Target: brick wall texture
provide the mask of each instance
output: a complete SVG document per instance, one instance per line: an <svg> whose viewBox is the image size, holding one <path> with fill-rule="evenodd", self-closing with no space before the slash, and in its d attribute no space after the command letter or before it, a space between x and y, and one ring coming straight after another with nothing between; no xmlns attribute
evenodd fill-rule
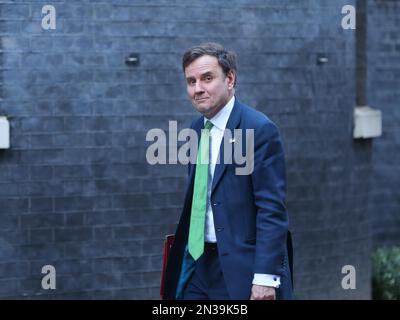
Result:
<svg viewBox="0 0 400 320"><path fill-rule="evenodd" d="M270 116L280 129L286 153L288 186L287 203L295 251L295 293L298 299L370 299L370 254L373 247L400 243L400 187L399 183L400 107L400 2L395 0L368 0L368 104L383 111L383 137L371 140L353 140L352 131L355 102L355 31L341 29L342 7L356 1L278 0L192 1L162 0L2 1L0 7L0 115L7 115L11 124L11 149L0 151L0 299L158 299L164 235L174 232L183 202L186 169L184 165L148 165L145 156L147 147L146 132L153 128L168 129L168 121L178 121L178 129L188 127L196 113L187 98L181 67L181 55L188 47L209 40L220 42L237 52L239 65L237 98ZM56 30L42 30L42 6L52 4L56 10ZM343 265L353 265L356 269L356 290L344 290L341 285ZM53 265L56 269L56 290L41 289L43 265ZM139 66L127 66L124 59L131 53L139 53ZM329 59L323 66L316 63L320 53Z"/></svg>
<svg viewBox="0 0 400 320"><path fill-rule="evenodd" d="M374 247L395 245L400 243L400 152L400 28L400 1L384 1L371 1L368 17L369 24L368 28L368 53L369 69L368 82L369 104L383 111L383 136L374 143L371 158L374 170L373 180L375 184L371 191L373 238Z"/></svg>

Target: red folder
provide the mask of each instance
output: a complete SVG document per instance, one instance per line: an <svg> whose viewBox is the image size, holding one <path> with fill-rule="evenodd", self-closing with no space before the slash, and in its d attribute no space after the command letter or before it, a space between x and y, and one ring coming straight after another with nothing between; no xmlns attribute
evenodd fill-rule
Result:
<svg viewBox="0 0 400 320"><path fill-rule="evenodd" d="M165 236L164 244L163 263L161 278L160 293L160 298L163 299L164 293L164 284L165 272L167 264L169 253L175 239L175 235L174 234L170 234Z"/></svg>

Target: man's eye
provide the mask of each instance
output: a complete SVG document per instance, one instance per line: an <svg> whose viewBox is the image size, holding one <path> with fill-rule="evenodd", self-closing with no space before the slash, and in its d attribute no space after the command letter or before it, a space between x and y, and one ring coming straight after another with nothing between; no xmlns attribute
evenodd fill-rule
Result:
<svg viewBox="0 0 400 320"><path fill-rule="evenodd" d="M211 76L207 76L206 79L206 81L211 81L212 79L212 77Z"/></svg>
<svg viewBox="0 0 400 320"><path fill-rule="evenodd" d="M188 80L188 84L190 85L194 85L195 84L195 80Z"/></svg>

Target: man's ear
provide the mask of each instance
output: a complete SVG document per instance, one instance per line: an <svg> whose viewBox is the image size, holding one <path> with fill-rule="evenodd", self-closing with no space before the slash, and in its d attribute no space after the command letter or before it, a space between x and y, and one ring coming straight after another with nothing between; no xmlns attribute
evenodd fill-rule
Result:
<svg viewBox="0 0 400 320"><path fill-rule="evenodd" d="M232 70L230 70L227 75L228 81L228 87L229 89L233 89L234 87L235 82L236 78L236 75L234 71Z"/></svg>

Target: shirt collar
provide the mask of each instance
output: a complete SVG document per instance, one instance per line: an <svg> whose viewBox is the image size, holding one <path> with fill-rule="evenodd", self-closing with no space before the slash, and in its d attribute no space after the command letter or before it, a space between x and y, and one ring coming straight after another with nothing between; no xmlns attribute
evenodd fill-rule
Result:
<svg viewBox="0 0 400 320"><path fill-rule="evenodd" d="M235 101L235 96L232 96L232 97L224 107L215 115L210 119L204 118L204 125L208 119L214 125L214 126L223 131L226 127L228 120L234 105Z"/></svg>

